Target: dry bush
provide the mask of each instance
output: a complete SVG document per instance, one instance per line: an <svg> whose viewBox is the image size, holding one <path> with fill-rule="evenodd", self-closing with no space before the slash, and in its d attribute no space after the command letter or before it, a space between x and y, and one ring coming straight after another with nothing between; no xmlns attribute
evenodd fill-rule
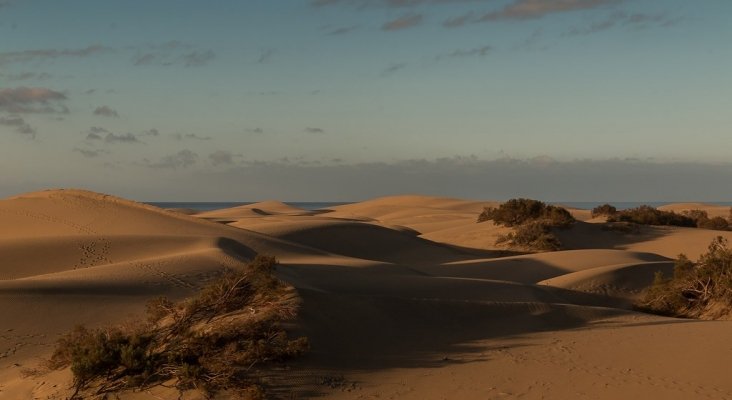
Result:
<svg viewBox="0 0 732 400"><path fill-rule="evenodd" d="M167 383L181 391L197 389L210 396L220 391L229 391L241 397L261 397L261 390L256 382L256 368L267 363L282 361L302 354L307 348L307 338L291 340L279 323L293 318L297 310L297 299L291 289L272 275L277 261L272 257L258 256L242 271L229 270L218 280L202 289L195 297L176 303L160 297L148 303L147 321L120 326L91 329L78 327L60 339L48 364L51 369L70 368L73 374L73 387L75 391L71 398L83 398L88 394L97 395L127 389L140 389Z"/></svg>
<svg viewBox="0 0 732 400"><path fill-rule="evenodd" d="M611 216L616 214L617 212L617 208L609 204L604 204L594 208L591 210L591 214L592 218L595 218L599 216Z"/></svg>
<svg viewBox="0 0 732 400"><path fill-rule="evenodd" d="M517 246L534 250L547 251L555 251L561 249L561 243L557 237L551 232L551 228L542 222L529 222L516 227L515 231L507 234L498 238L496 244L506 243L513 246Z"/></svg>
<svg viewBox="0 0 732 400"><path fill-rule="evenodd" d="M495 224L515 228L513 232L498 238L496 244L507 244L533 250L552 251L561 249L561 243L551 229L556 228L568 228L576 221L569 212L564 208L546 204L540 201L529 199L520 198L509 200L496 208L486 207L478 218L478 222L492 220Z"/></svg>
<svg viewBox="0 0 732 400"><path fill-rule="evenodd" d="M628 222L643 225L660 225L669 226L696 227L695 221L690 217L672 212L663 211L647 205L638 206L640 207L620 211L608 218L608 222Z"/></svg>
<svg viewBox="0 0 732 400"><path fill-rule="evenodd" d="M696 227L704 229L717 230L725 231L729 230L729 222L725 219L721 217L717 217L709 218L707 212L702 210L696 209L691 210L686 210L682 212L682 215L686 216L692 219L695 223Z"/></svg>
<svg viewBox="0 0 732 400"><path fill-rule="evenodd" d="M486 207L482 213L478 216L478 222L482 222L490 220L499 225L511 227L539 220L547 223L551 226L558 227L567 227L576 221L567 210L561 207L553 206L537 200L521 198L509 200L496 208L490 207Z"/></svg>
<svg viewBox="0 0 732 400"><path fill-rule="evenodd" d="M607 222L601 226L601 230L623 233L630 234L639 233L640 229L639 225L631 222Z"/></svg>
<svg viewBox="0 0 732 400"><path fill-rule="evenodd" d="M720 236L710 244L706 253L701 256L696 264L681 254L676 261L672 277L665 277L662 273L658 272L643 301L639 304L639 308L648 311L665 315L707 319L716 319L728 316L732 308L732 250L728 246L727 240Z"/></svg>

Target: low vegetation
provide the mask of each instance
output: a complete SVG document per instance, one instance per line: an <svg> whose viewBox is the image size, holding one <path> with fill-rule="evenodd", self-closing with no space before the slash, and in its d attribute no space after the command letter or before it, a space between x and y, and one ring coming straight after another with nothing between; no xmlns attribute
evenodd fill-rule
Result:
<svg viewBox="0 0 732 400"><path fill-rule="evenodd" d="M694 222L696 227L705 229L727 231L725 230L729 230L729 221L724 218L718 217L709 218L707 212L702 210L696 209L684 211L683 210L682 215L691 218Z"/></svg>
<svg viewBox="0 0 732 400"><path fill-rule="evenodd" d="M510 227L517 226L529 222L541 221L550 224L551 226L564 227L570 226L575 220L567 210L561 207L553 206L537 200L521 198L509 200L496 208L490 207L486 207L479 217L477 222L482 222L490 220L499 225Z"/></svg>
<svg viewBox="0 0 732 400"><path fill-rule="evenodd" d="M685 227L696 227L695 221L690 217L672 212L663 211L647 205L642 205L634 208L618 211L613 215L608 218L608 222L625 222L643 225L678 226Z"/></svg>
<svg viewBox="0 0 732 400"><path fill-rule="evenodd" d="M638 306L643 310L664 315L682 317L708 319L717 319L729 317L732 310L732 250L728 246L727 240L718 236L709 246L707 252L701 256L697 262L692 262L685 255L680 255L675 264L673 276L668 277L658 272L644 299Z"/></svg>
<svg viewBox="0 0 732 400"><path fill-rule="evenodd" d="M592 218L600 217L601 216L605 216L609 217L615 215L617 212L617 208L607 203L596 207L591 210L591 214Z"/></svg>
<svg viewBox="0 0 732 400"><path fill-rule="evenodd" d="M51 369L70 368L73 374L73 399L131 389L142 389L161 384L173 386L181 392L196 388L209 397L220 391L225 391L240 398L263 398L264 394L256 379L256 369L269 363L282 361L302 354L307 348L307 338L290 339L280 323L294 317L297 310L297 299L291 289L272 274L277 261L272 257L258 256L245 270L227 271L220 279L204 288L195 297L176 303L160 297L148 304L147 320L120 326L92 329L78 327L60 339L53 355L48 364Z"/></svg>
<svg viewBox="0 0 732 400"><path fill-rule="evenodd" d="M510 200L495 208L487 206L478 218L478 222L491 221L498 225L515 228L513 232L499 238L495 244L504 244L533 250L550 251L561 249L561 243L551 229L556 228L566 228L572 225L575 221L571 214L564 208L546 204L537 200L519 198Z"/></svg>

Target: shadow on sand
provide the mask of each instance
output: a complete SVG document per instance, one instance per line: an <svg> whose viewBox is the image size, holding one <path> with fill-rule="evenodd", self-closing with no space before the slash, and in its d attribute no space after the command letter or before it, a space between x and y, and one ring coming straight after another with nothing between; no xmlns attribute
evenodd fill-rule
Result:
<svg viewBox="0 0 732 400"><path fill-rule="evenodd" d="M314 398L334 390L349 390L359 384L348 380L348 376L360 373L398 368L440 368L455 363L465 363L490 360L491 349L496 346L504 348L538 345L535 339L529 339L527 335L539 332L585 328L612 317L632 313L628 309L613 308L613 300L604 296L515 282L429 276L416 273L408 268L390 265L363 268L317 265L290 265L282 267L283 273L297 286L304 302L297 323L293 327L296 333L308 336L312 351L302 360L292 364L288 370L278 370L268 377L274 398ZM551 266L538 263L535 268L556 269ZM686 321L668 319L661 323L682 323ZM503 339L494 345L484 341Z"/></svg>

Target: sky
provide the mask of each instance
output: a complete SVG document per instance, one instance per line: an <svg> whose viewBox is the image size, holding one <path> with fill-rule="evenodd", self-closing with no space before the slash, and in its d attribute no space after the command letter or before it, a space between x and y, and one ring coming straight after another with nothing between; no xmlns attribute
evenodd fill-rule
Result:
<svg viewBox="0 0 732 400"><path fill-rule="evenodd" d="M187 0L0 0L0 197L49 188L70 187L84 188L145 201L356 201L379 196L406 193L500 200L520 196L553 201L732 201L732 89L731 2L727 0L222 0L207 2Z"/></svg>

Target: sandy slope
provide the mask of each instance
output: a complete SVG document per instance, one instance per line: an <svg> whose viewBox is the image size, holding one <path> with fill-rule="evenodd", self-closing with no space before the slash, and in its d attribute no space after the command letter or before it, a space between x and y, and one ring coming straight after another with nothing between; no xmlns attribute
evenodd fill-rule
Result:
<svg viewBox="0 0 732 400"><path fill-rule="evenodd" d="M380 399L505 399L732 398L732 386L725 367L732 354L728 341L732 323L683 321L635 313L630 307L658 270L671 270L670 258L680 251L699 255L718 232L675 228L649 228L633 235L603 231L589 220L559 234L575 250L552 253L508 255L497 252L493 243L504 228L475 222L478 213L489 203L420 196L397 196L337 207L326 213L313 213L272 201L190 216L91 192L68 190L32 193L0 201L0 399L62 398L69 373L57 373L37 378L22 378L21 369L36 366L39 357L48 355L57 336L77 323L94 324L117 322L141 312L148 298L163 294L177 298L188 295L226 267L238 267L257 252L276 255L282 262L278 275L297 288L304 301L300 317L291 328L311 338L312 352L286 370L275 370L269 380L273 398ZM172 392L157 388L153 393L124 394L131 399L174 398Z"/></svg>
<svg viewBox="0 0 732 400"><path fill-rule="evenodd" d="M665 211L672 211L678 213L683 213L684 211L697 210L707 211L709 218L720 217L726 218L730 216L731 207L706 203L690 202L688 203L674 203L658 207L658 209Z"/></svg>

